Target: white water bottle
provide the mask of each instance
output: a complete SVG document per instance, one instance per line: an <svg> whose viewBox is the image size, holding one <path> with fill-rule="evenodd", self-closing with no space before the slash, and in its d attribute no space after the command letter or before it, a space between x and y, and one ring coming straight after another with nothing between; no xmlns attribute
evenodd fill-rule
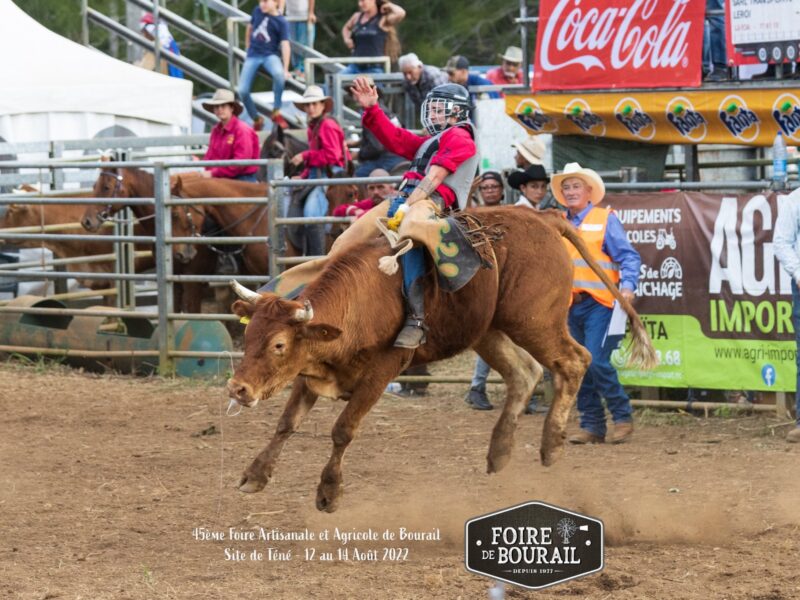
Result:
<svg viewBox="0 0 800 600"><path fill-rule="evenodd" d="M772 149L773 157L773 171L772 176L773 184L776 189L784 189L786 184L787 176L787 148L783 137L782 132L778 132L773 143Z"/></svg>

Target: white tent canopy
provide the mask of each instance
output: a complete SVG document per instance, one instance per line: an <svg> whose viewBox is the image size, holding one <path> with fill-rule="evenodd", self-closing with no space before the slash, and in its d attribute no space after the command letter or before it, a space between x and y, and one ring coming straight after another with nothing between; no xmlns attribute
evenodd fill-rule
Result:
<svg viewBox="0 0 800 600"><path fill-rule="evenodd" d="M0 20L3 24L0 40L0 79L2 83L0 97L0 117L19 115L78 113L115 116L170 126L171 130L190 131L192 82L162 75L133 66L77 44L49 30L30 17L10 0L0 0ZM29 135L16 135L6 141L23 141L64 138L43 137L41 132L34 139ZM52 137L59 128L47 127Z"/></svg>

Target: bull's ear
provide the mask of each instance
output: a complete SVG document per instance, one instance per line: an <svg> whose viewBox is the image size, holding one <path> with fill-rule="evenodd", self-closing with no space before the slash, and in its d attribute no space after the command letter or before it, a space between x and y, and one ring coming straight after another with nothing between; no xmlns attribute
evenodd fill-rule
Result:
<svg viewBox="0 0 800 600"><path fill-rule="evenodd" d="M252 317L255 311L255 305L251 303L241 300L237 300L232 304L231 308L232 312L241 318L244 323L248 322Z"/></svg>
<svg viewBox="0 0 800 600"><path fill-rule="evenodd" d="M171 194L174 196L181 196L182 192L182 184L183 184L181 176L176 176L171 186Z"/></svg>
<svg viewBox="0 0 800 600"><path fill-rule="evenodd" d="M316 341L329 342L338 338L341 334L341 330L330 325L324 324L307 324L300 328L298 334L300 338Z"/></svg>

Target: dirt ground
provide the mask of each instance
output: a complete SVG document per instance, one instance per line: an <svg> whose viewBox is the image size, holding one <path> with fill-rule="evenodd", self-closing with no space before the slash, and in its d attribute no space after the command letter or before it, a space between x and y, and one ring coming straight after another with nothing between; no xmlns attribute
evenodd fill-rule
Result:
<svg viewBox="0 0 800 600"><path fill-rule="evenodd" d="M339 512L324 515L314 508L315 487L330 450L329 430L342 405L322 400L284 450L275 480L260 494L244 495L234 487L242 470L263 446L274 427L283 402L275 401L231 417L221 416L227 401L220 383L87 375L59 367L0 363L0 598L47 599L253 598L300 599L487 599L492 581L464 571L463 531L467 519L529 500L541 500L603 519L606 530L605 571L536 593L508 586L505 598L800 599L797 564L800 553L800 449L783 442L786 427L771 417L701 418L673 413L638 412L635 436L631 444L568 448L562 461L548 469L538 463L542 415L522 418L512 463L500 475L485 475L485 458L490 430L498 413L468 410L462 400L462 386L436 384L428 397L409 399L386 395L368 417L345 462L345 491ZM384 532L439 530L441 540L412 542L351 541L349 560L338 560L339 541L230 541L231 530L243 536L262 527L268 532ZM406 560L354 560L352 550L407 547ZM467 372L468 357L433 369ZM335 560L319 560L329 551Z"/></svg>

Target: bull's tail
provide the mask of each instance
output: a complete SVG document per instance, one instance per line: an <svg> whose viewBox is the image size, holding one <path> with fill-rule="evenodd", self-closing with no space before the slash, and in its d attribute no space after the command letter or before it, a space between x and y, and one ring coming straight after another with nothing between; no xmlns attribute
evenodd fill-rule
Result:
<svg viewBox="0 0 800 600"><path fill-rule="evenodd" d="M635 309L621 294L616 286L593 258L587 246L574 227L565 219L554 211L550 215L548 211L541 214L550 224L554 225L561 235L569 241L577 250L590 267L598 276L620 304L628 316L631 327L631 341L628 365L634 365L646 370L650 370L656 366L657 362L656 354L652 342Z"/></svg>

